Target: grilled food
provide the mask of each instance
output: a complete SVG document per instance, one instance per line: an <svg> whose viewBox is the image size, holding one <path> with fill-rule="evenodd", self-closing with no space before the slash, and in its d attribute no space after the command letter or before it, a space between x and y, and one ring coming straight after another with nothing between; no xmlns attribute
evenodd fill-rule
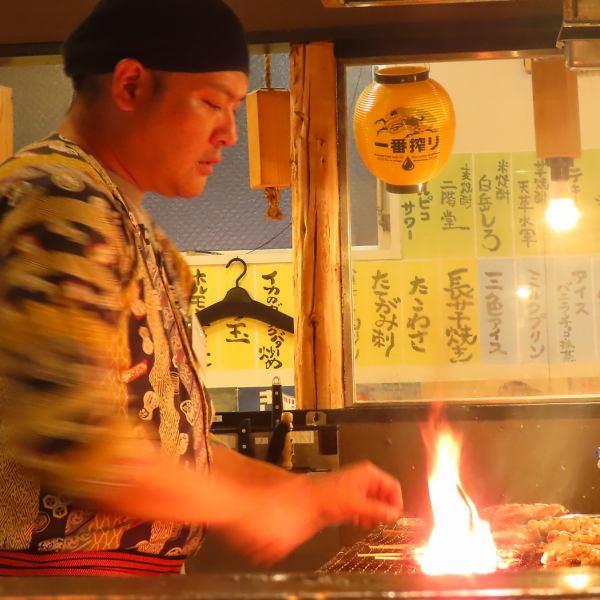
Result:
<svg viewBox="0 0 600 600"><path fill-rule="evenodd" d="M533 563L547 567L590 565L600 565L600 516L592 515L577 515L569 514L566 508L558 504L506 504L486 508L481 510L482 519L489 520L500 557L506 558L505 563L510 566L517 565L520 556L534 558Z"/></svg>
<svg viewBox="0 0 600 600"><path fill-rule="evenodd" d="M536 503L530 504L514 503L490 506L480 510L480 517L484 520L489 522L492 530L503 530L516 525L522 525L526 524L531 520L538 520L567 514L568 510L563 506L559 504L552 504Z"/></svg>
<svg viewBox="0 0 600 600"><path fill-rule="evenodd" d="M588 565L600 566L600 515L581 515L569 514L566 508L559 504L505 504L487 507L479 511L480 517L490 523L496 545L499 562L506 569L510 570ZM431 531L431 524L422 519L403 517L391 526L381 526L364 539L350 547L344 548L322 568L322 572L401 573L420 573L420 568L415 558L426 543Z"/></svg>

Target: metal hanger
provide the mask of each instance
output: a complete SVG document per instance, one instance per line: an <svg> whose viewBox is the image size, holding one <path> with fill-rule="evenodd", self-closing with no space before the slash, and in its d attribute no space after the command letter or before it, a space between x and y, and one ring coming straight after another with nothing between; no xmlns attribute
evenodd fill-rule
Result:
<svg viewBox="0 0 600 600"><path fill-rule="evenodd" d="M247 290L239 285L247 271L247 263L239 257L234 257L227 263L226 268L230 267L232 263L237 262L241 263L243 267L242 273L237 277L235 286L230 289L222 300L196 312L196 316L202 325L208 325L213 322L230 317L249 317L292 333L294 332L294 323L292 317L256 300L252 299Z"/></svg>

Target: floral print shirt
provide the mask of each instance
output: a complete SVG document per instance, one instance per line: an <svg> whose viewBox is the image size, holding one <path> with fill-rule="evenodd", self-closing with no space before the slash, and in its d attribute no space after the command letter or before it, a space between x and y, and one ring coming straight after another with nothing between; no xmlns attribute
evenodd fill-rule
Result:
<svg viewBox="0 0 600 600"><path fill-rule="evenodd" d="M189 269L167 236L123 194L107 172L78 145L56 134L27 147L0 166L0 551L67 552L118 550L162 556L186 556L194 552L202 541L205 528L174 522L146 522L93 509L93 497L102 486L127 485L127 464L141 460L154 448L177 464L196 471L205 471L211 466L208 434L212 412L191 350L185 317L193 285Z"/></svg>

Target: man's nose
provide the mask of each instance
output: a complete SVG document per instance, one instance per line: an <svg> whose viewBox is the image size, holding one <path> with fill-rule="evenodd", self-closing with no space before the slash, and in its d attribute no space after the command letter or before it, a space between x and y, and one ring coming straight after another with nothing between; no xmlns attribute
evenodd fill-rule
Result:
<svg viewBox="0 0 600 600"><path fill-rule="evenodd" d="M214 141L218 146L232 146L236 144L238 140L237 128L235 116L235 113L231 112L227 114L227 115L224 121L221 125L215 132Z"/></svg>

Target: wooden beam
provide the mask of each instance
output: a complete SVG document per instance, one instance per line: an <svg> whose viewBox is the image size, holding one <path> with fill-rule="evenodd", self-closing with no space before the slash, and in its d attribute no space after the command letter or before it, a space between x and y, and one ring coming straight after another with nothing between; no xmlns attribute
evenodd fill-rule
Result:
<svg viewBox="0 0 600 600"><path fill-rule="evenodd" d="M12 90L11 88L0 86L0 162L2 162L13 154L14 134Z"/></svg>
<svg viewBox="0 0 600 600"><path fill-rule="evenodd" d="M542 159L555 158L578 158L581 153L580 128L577 72L568 69L563 56L536 59L532 60L532 84L537 157Z"/></svg>
<svg viewBox="0 0 600 600"><path fill-rule="evenodd" d="M340 208L336 122L336 63L332 43L318 42L305 45L292 45L290 67L292 118L292 209L296 319L295 374L296 398L301 409L344 407L341 278Z"/></svg>

